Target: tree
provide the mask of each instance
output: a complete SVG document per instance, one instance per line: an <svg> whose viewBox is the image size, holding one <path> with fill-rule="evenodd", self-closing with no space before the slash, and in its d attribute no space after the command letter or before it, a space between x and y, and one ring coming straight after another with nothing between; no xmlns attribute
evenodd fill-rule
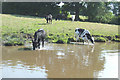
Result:
<svg viewBox="0 0 120 80"><path fill-rule="evenodd" d="M87 6L86 11L84 12L86 12L85 15L88 16L88 20L90 21L101 22L106 22L104 23L108 22L107 23L109 22L106 20L110 20L112 17L112 13L108 10L112 9L108 6L110 3L100 2L89 2L85 4L87 4Z"/></svg>
<svg viewBox="0 0 120 80"><path fill-rule="evenodd" d="M3 2L2 9L3 7L3 13L15 14L30 15L43 17L47 14L50 13L54 15L57 15L59 12L59 8L56 4L55 2Z"/></svg>
<svg viewBox="0 0 120 80"><path fill-rule="evenodd" d="M79 21L80 20L79 16L80 12L81 14L82 12L85 7L85 4L84 6L85 2L67 2L69 3L65 3L65 5L63 7L63 11L66 11L75 12L75 21Z"/></svg>

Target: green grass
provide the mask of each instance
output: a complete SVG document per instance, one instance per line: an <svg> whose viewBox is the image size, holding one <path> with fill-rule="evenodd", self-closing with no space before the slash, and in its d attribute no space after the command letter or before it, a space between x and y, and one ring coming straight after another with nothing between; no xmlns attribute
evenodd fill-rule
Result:
<svg viewBox="0 0 120 80"><path fill-rule="evenodd" d="M74 21L75 22L62 20L56 21L54 19L52 24L47 24L45 19L43 18L29 16L13 15L5 14L1 14L0 16L2 16L2 32L1 32L4 38L5 34L6 35L10 36L14 34L17 34L19 36L22 34L19 32L23 32L27 34L29 33L30 34L34 34L34 32L38 29L42 28L46 31L48 35L51 34L56 34L61 35L61 33L66 34L68 34L67 38L68 37L74 37L74 32L75 28L82 28L86 29L90 31L91 35L96 35L109 36L113 36L118 35L118 25L105 24L99 23L86 22Z"/></svg>

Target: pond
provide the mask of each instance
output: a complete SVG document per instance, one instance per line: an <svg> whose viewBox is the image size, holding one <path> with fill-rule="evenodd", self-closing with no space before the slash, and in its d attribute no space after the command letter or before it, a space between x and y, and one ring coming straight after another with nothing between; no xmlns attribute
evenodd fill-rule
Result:
<svg viewBox="0 0 120 80"><path fill-rule="evenodd" d="M19 50L22 48L27 47L31 47L30 45L20 46L15 46L9 47L3 46L2 49L2 77L5 78L118 78L118 53L120 49L118 49L118 46L120 43L112 42L108 42L110 43L95 43L95 45L85 45L65 44L61 44L45 43L45 47L40 49L41 50Z"/></svg>

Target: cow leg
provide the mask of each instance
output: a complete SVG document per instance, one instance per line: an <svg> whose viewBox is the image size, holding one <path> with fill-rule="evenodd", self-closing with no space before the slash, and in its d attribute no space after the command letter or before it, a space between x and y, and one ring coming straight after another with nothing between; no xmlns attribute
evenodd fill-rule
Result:
<svg viewBox="0 0 120 80"><path fill-rule="evenodd" d="M83 45L85 41L84 40L83 38Z"/></svg>
<svg viewBox="0 0 120 80"><path fill-rule="evenodd" d="M94 42L92 38L89 40L93 43L91 44L94 44Z"/></svg>
<svg viewBox="0 0 120 80"><path fill-rule="evenodd" d="M44 47L44 39L42 39L42 47Z"/></svg>
<svg viewBox="0 0 120 80"><path fill-rule="evenodd" d="M77 38L76 41L77 43Z"/></svg>
<svg viewBox="0 0 120 80"><path fill-rule="evenodd" d="M51 25L52 23L52 18L51 20Z"/></svg>
<svg viewBox="0 0 120 80"><path fill-rule="evenodd" d="M89 46L89 41L88 36L87 34L85 37L88 44Z"/></svg>
<svg viewBox="0 0 120 80"><path fill-rule="evenodd" d="M33 45L33 50L35 50L35 47Z"/></svg>
<svg viewBox="0 0 120 80"><path fill-rule="evenodd" d="M76 37L76 42L79 42L79 36Z"/></svg>
<svg viewBox="0 0 120 80"><path fill-rule="evenodd" d="M52 23L50 19L49 21L51 23Z"/></svg>
<svg viewBox="0 0 120 80"><path fill-rule="evenodd" d="M83 41L83 45L85 41L85 38L83 37L81 37Z"/></svg>
<svg viewBox="0 0 120 80"><path fill-rule="evenodd" d="M38 47L40 50L40 39L38 39Z"/></svg>
<svg viewBox="0 0 120 80"><path fill-rule="evenodd" d="M47 22L48 24L48 20L47 18Z"/></svg>
<svg viewBox="0 0 120 80"><path fill-rule="evenodd" d="M88 44L89 46L89 40L87 40Z"/></svg>

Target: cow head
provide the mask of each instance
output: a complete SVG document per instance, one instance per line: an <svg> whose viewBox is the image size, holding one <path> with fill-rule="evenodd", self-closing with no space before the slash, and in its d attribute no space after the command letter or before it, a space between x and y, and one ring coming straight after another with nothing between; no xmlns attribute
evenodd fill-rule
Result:
<svg viewBox="0 0 120 80"><path fill-rule="evenodd" d="M33 40L32 41L33 49L34 51L36 47L37 49L37 45L39 43Z"/></svg>
<svg viewBox="0 0 120 80"><path fill-rule="evenodd" d="M80 33L80 28L76 28L75 30L75 34L77 37Z"/></svg>

